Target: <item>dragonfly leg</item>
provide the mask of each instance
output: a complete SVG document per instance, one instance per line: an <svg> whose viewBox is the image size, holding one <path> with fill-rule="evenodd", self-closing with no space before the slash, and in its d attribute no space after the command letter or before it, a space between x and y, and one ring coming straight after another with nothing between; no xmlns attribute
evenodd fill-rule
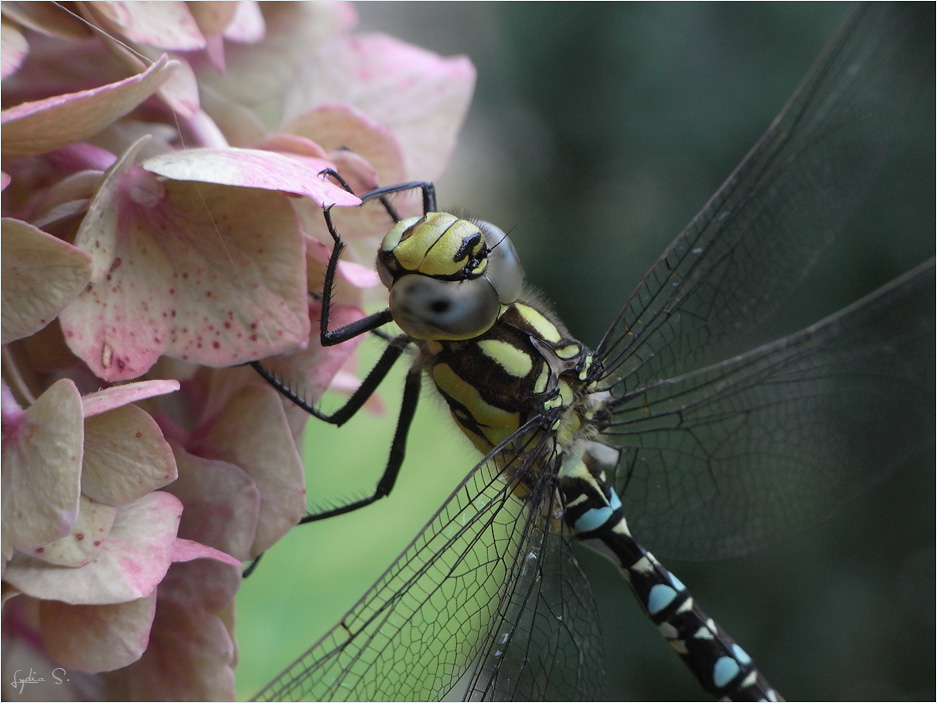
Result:
<svg viewBox="0 0 937 703"><path fill-rule="evenodd" d="M406 378L401 408L386 465L373 493L365 498L350 501L337 507L314 513L307 513L297 524L306 524L348 513L371 504L391 493L405 457L406 443L421 391L422 369L414 363ZM253 364L255 369L278 391L300 407L318 418L336 425L341 425L356 413L376 388L406 347L407 338L403 336L396 339L389 345L378 362L346 404L334 413L327 415L318 410L257 362ZM249 577L257 567L263 554L260 554L242 572L243 579Z"/></svg>
<svg viewBox="0 0 937 703"><path fill-rule="evenodd" d="M415 364L407 374L401 407L386 466L373 493L368 497L352 501L341 506L316 513L308 514L301 519L299 524L304 524L348 513L371 504L390 494L394 486L405 456L406 442L419 399L422 379L422 369Z"/></svg>

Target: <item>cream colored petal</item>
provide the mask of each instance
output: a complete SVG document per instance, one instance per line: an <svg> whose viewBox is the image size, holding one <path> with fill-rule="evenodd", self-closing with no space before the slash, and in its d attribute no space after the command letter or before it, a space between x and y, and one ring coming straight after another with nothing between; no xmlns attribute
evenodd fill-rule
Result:
<svg viewBox="0 0 937 703"><path fill-rule="evenodd" d="M3 217L0 244L0 264L2 271L0 278L0 317L2 321L2 344L31 335L44 327L87 286L91 273L91 259L85 252L24 222Z"/></svg>

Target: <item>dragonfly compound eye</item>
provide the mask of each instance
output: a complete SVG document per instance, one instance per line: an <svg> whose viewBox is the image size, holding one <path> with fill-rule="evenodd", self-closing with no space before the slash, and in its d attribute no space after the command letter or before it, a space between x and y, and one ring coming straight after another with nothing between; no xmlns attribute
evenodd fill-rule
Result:
<svg viewBox="0 0 937 703"><path fill-rule="evenodd" d="M516 301L520 296L523 284L524 272L518 255L511 240L501 229L490 223L478 220L477 224L485 236L485 240L488 251L488 265L485 275L497 292L502 305L508 305Z"/></svg>
<svg viewBox="0 0 937 703"><path fill-rule="evenodd" d="M487 331L499 316L503 308L518 300L523 282L523 270L513 244L503 231L487 222L471 222L447 213L431 212L424 216L401 220L385 237L378 255L377 266L382 281L390 290L389 306L395 322L413 338L428 340L457 340L473 338Z"/></svg>
<svg viewBox="0 0 937 703"><path fill-rule="evenodd" d="M395 322L408 334L417 339L430 340L456 340L473 338L482 334L492 326L501 312L501 304L496 291L489 280L485 277L455 281L438 279L418 274L407 274L396 281L390 291L389 306Z"/></svg>

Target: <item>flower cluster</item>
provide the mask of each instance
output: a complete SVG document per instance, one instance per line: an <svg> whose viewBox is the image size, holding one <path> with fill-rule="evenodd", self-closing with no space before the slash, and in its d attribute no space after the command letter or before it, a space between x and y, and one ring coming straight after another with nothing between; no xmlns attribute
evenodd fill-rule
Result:
<svg viewBox="0 0 937 703"><path fill-rule="evenodd" d="M377 241L387 229L386 212L362 208L355 193L406 180L434 180L445 167L471 95L475 72L465 58L445 59L385 36L353 33L355 11L344 3L86 2L73 4L9 3L2 7L3 140L2 303L2 509L4 681L14 681L13 671L67 669L73 697L216 699L234 697L233 603L242 564L266 550L297 522L306 508L303 468L296 442L304 420L243 363L263 358L317 395L329 387L347 387L352 342L325 350L316 342L319 306L309 293L319 291L331 244L321 210L332 205L349 250L338 271L334 326L359 318L377 279L371 264Z"/></svg>

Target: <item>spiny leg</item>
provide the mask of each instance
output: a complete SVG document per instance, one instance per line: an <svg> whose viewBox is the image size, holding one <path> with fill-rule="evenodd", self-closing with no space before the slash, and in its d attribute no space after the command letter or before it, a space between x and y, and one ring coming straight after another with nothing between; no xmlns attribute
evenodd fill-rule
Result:
<svg viewBox="0 0 937 703"><path fill-rule="evenodd" d="M335 412L324 413L258 361L251 364L260 375L287 399L318 419L340 426L356 414L375 391L409 343L409 336L402 335L391 340L378 361L346 403ZM350 512L370 504L391 493L405 456L406 442L419 398L421 383L421 368L413 366L407 376L402 404L386 466L373 493L369 496L332 509L304 516L298 524L309 523ZM330 206L324 209L324 217L334 244L327 267L321 299L320 338L323 346L330 346L346 341L366 332L371 332L388 339L378 328L393 320L388 308L336 330L328 330L332 296L339 261L345 245L332 219ZM398 222L400 218L387 196L394 193L421 188L425 212L435 210L435 189L431 183L415 182L373 190L364 195L361 202L378 199L393 221ZM321 177L332 176L350 193L351 188L336 171L327 170L320 173ZM254 571L259 561L259 556L244 572L245 577Z"/></svg>

